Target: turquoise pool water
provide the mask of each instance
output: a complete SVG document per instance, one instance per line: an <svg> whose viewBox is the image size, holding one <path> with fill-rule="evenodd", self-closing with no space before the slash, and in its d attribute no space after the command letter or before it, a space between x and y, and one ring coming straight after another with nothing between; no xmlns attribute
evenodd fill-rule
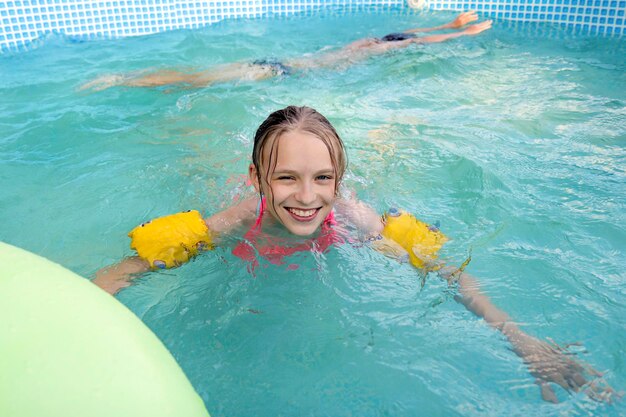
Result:
<svg viewBox="0 0 626 417"><path fill-rule="evenodd" d="M202 68L225 62L296 56L417 25L437 25L452 18L453 14L400 12L221 23L209 28L113 41L75 43L52 37L38 50L0 58L0 179L1 240L43 255L85 276L129 254L127 231L149 218L194 207L208 214L224 208L245 191L241 176L246 172L253 131L269 112L292 103L315 106L335 124L347 145L350 161L345 187L382 212L390 206L403 207L429 223L437 221L451 239L441 256L456 265L472 254L468 271L479 278L485 292L531 334L563 344L580 341L577 358L606 373L604 378L617 389L626 389L625 233L626 157L626 43L616 39L574 37L554 29L548 39L527 26L500 23L482 36L404 50L335 70L309 72L257 83L225 84L197 90L116 88L96 93L75 91L79 85L100 75L149 68ZM181 268L149 275L117 296L160 336L184 369L213 416L504 416L619 416L626 412L624 401L611 406L559 391L560 405L544 404L530 374L502 336L456 303L444 283L431 276L422 288L421 278L410 266L388 259L366 247L344 245L323 256L299 255L297 271L269 265L251 275L226 245Z"/></svg>

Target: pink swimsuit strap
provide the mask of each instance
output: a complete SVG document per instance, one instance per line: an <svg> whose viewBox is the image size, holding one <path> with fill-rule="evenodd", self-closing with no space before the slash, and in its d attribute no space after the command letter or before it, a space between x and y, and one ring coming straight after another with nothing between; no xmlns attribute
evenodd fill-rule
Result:
<svg viewBox="0 0 626 417"><path fill-rule="evenodd" d="M253 262L253 266L258 265L257 255L259 255L269 260L271 263L279 265L284 263L283 258L299 252L311 251L324 253L333 245L345 242L336 232L333 228L337 223L333 211L331 211L322 223L320 235L316 237L294 246L286 246L278 244L261 245L258 241L260 237L265 237L271 241L271 237L261 236L263 235L261 231L262 219L266 209L266 200L264 196L260 201L257 218L254 225L244 236L244 241L240 242L233 250L233 254L247 261Z"/></svg>

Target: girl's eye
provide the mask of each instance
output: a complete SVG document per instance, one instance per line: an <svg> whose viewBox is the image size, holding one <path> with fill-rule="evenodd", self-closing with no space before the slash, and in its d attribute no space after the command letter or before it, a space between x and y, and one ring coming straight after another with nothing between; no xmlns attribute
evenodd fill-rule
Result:
<svg viewBox="0 0 626 417"><path fill-rule="evenodd" d="M289 180L293 180L295 178L291 176L289 176L283 175L285 176L280 176L276 178L281 181Z"/></svg>
<svg viewBox="0 0 626 417"><path fill-rule="evenodd" d="M330 175L321 175L317 177L317 180L324 181L328 181L333 179L334 178Z"/></svg>

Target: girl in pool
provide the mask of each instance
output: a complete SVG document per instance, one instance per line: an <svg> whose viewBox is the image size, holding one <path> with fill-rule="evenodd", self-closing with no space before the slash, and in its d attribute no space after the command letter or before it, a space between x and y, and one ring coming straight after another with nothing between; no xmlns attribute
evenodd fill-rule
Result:
<svg viewBox="0 0 626 417"><path fill-rule="evenodd" d="M185 72L166 70L146 74L128 75L105 75L83 85L80 89L93 89L97 91L116 86L149 87L168 85L182 85L192 87L203 87L218 83L244 80L255 81L288 74L294 71L350 64L373 55L381 54L393 49L404 48L412 44L436 43L463 36L476 35L491 28L492 21L488 20L465 27L467 24L477 21L478 17L474 11L462 13L449 23L431 28L415 28L396 33L392 33L380 38L368 38L355 41L338 50L320 53L305 57L290 59L281 62L274 60L258 60L251 62L236 62L197 72ZM451 29L458 30L455 32L418 37L416 34Z"/></svg>
<svg viewBox="0 0 626 417"><path fill-rule="evenodd" d="M496 307L480 290L476 280L460 268L448 266L436 260L436 251L446 239L436 228L422 224L409 215L392 210L383 218L363 202L339 197L339 188L347 163L343 144L335 129L325 117L312 108L290 106L273 113L262 123L255 134L252 161L249 167L249 179L258 193L223 211L204 219L195 211L160 218L139 226L130 233L133 248L137 249L139 256L127 258L120 263L97 272L94 283L112 294L129 285L132 278L151 269L177 266L202 249L210 248L220 234L240 232L245 235L243 241L233 249L233 253L256 266L261 257L275 264L282 264L289 255L299 251L325 252L335 245L358 239L371 242L373 247L388 255L408 258L413 265L427 271L435 271L450 284L458 287L459 299L467 308L505 336L511 344L515 353L525 361L541 390L542 397L547 401L558 402L550 383L555 383L569 391L585 390L593 399L611 401L615 393L601 378L598 372L573 360L560 348L526 334L507 314ZM296 244L287 245L277 243L277 235L296 237ZM357 230L356 236L349 237L348 229Z"/></svg>

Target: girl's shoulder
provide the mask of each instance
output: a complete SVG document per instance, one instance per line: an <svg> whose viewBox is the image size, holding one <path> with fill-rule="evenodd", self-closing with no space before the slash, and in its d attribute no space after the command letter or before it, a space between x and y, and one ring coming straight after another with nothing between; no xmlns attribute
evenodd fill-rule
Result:
<svg viewBox="0 0 626 417"><path fill-rule="evenodd" d="M371 207L365 203L357 199L353 198L348 199L344 198L338 198L335 203L335 208L338 214L344 218L358 229L362 233L366 235L375 235L380 233L384 226L380 215Z"/></svg>
<svg viewBox="0 0 626 417"><path fill-rule="evenodd" d="M259 196L251 196L246 198L234 205L205 219L205 222L212 232L221 233L227 233L238 227L250 222L254 222L257 216L257 209L259 204L260 198Z"/></svg>

